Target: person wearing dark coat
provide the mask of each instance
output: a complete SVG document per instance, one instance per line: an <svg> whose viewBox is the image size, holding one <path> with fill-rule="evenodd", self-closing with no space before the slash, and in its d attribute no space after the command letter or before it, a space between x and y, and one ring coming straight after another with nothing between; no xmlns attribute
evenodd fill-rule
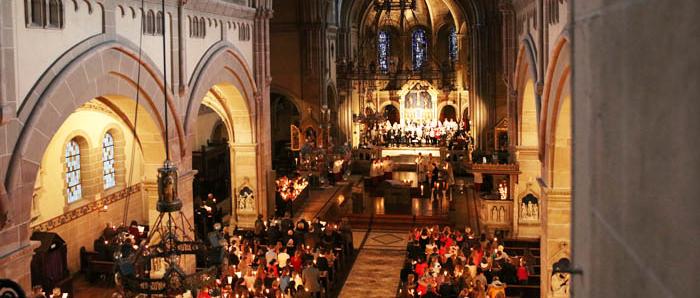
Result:
<svg viewBox="0 0 700 298"><path fill-rule="evenodd" d="M406 283L408 279L408 275L411 274L417 275L416 274L413 270L411 262L407 260L404 265L400 273L400 279L402 283Z"/></svg>
<svg viewBox="0 0 700 298"><path fill-rule="evenodd" d="M310 264L302 271L302 279L304 287L306 288L311 295L311 297L320 297L321 288L320 279L320 271L316 267Z"/></svg>
<svg viewBox="0 0 700 298"><path fill-rule="evenodd" d="M458 289L453 284L451 280L447 280L441 284L439 288L438 292L441 297L457 297L458 295Z"/></svg>
<svg viewBox="0 0 700 298"><path fill-rule="evenodd" d="M322 250L321 250L316 260L316 264L318 269L323 272L324 271L328 272L329 276L329 279L333 280L332 271L329 262L326 256L327 251L324 249Z"/></svg>

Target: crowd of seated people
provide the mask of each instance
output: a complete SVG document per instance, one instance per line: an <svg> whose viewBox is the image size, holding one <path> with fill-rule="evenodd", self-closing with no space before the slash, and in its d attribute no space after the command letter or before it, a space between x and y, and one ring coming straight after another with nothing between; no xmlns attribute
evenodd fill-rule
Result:
<svg viewBox="0 0 700 298"><path fill-rule="evenodd" d="M148 232L148 227L146 226L139 225L137 221L132 220L129 226L121 225L117 226L107 223L101 235L93 242L93 249L99 257L98 259L102 261L114 261L118 255L129 255L134 248L135 245L147 238Z"/></svg>
<svg viewBox="0 0 700 298"><path fill-rule="evenodd" d="M264 220L259 216L253 230L238 230L230 231L226 228L218 230L220 241L226 253L218 270L216 278L211 278L214 282L202 286L193 297L201 298L216 297L320 297L327 292L337 276L337 271L348 256L352 254L352 232L347 222L328 223L315 219L311 223L302 219L295 223L288 217Z"/></svg>
<svg viewBox="0 0 700 298"><path fill-rule="evenodd" d="M410 232L407 250L407 260L401 272L401 281L398 297L439 297L506 298L505 290L508 285L527 284L529 274L532 274L532 267L527 266L535 261L524 257L511 257L505 252L502 244L495 238L488 238L484 233L479 237L475 237L470 228L454 231L449 227L428 226L421 228L415 228Z"/></svg>

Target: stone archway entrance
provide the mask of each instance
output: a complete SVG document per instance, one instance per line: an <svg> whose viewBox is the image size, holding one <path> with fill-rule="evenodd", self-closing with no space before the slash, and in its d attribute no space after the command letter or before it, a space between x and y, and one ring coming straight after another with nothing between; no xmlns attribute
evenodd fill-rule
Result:
<svg viewBox="0 0 700 298"><path fill-rule="evenodd" d="M390 122L392 123L396 123L400 122L400 112L394 105L390 104L384 107L383 112L384 117Z"/></svg>
<svg viewBox="0 0 700 298"><path fill-rule="evenodd" d="M441 109L439 119L442 122L446 120L447 119L451 120L456 121L456 111L453 105L446 105Z"/></svg>
<svg viewBox="0 0 700 298"><path fill-rule="evenodd" d="M273 92L270 97L271 101L271 128L272 150L272 165L275 170L281 173L288 171L294 168L294 156L291 150L291 134L290 129L291 125L300 126L301 117L300 112L294 102L287 96Z"/></svg>
<svg viewBox="0 0 700 298"><path fill-rule="evenodd" d="M237 87L227 83L219 83L212 86L204 96L197 111L197 116L191 130L194 135L192 166L198 173L193 184L195 188L195 211L206 218L198 218L198 231L201 237L211 230L215 222L238 224L241 220L251 224L259 210L256 187L257 175L257 153L255 149L252 121L247 102ZM251 193L247 193L245 197L239 197L238 190L248 188ZM206 197L211 193L218 199L215 203ZM211 211L203 206L212 207Z"/></svg>
<svg viewBox="0 0 700 298"><path fill-rule="evenodd" d="M229 132L220 115L207 105L206 101L200 106L197 118L197 128L195 132L195 143L192 149L192 169L197 171L193 181L194 208L196 235L201 239L205 239L207 234L213 230L214 223L222 222L232 214L231 175L229 139ZM202 208L206 206L212 209Z"/></svg>

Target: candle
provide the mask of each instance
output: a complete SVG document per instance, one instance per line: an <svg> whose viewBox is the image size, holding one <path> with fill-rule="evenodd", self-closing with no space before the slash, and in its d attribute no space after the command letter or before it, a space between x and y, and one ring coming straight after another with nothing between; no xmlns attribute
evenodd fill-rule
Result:
<svg viewBox="0 0 700 298"><path fill-rule="evenodd" d="M232 284L233 278L232 276L228 276L227 278L228 284Z"/></svg>

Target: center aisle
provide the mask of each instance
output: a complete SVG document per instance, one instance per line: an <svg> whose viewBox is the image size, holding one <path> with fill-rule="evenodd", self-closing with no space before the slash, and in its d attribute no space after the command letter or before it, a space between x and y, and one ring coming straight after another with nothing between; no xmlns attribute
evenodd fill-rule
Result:
<svg viewBox="0 0 700 298"><path fill-rule="evenodd" d="M407 234L409 230L403 231L380 231L370 230L369 235L365 235L365 239L361 247L352 269L344 285L339 297L360 297L364 298L379 297L383 298L395 296L399 281L400 272L406 257Z"/></svg>

